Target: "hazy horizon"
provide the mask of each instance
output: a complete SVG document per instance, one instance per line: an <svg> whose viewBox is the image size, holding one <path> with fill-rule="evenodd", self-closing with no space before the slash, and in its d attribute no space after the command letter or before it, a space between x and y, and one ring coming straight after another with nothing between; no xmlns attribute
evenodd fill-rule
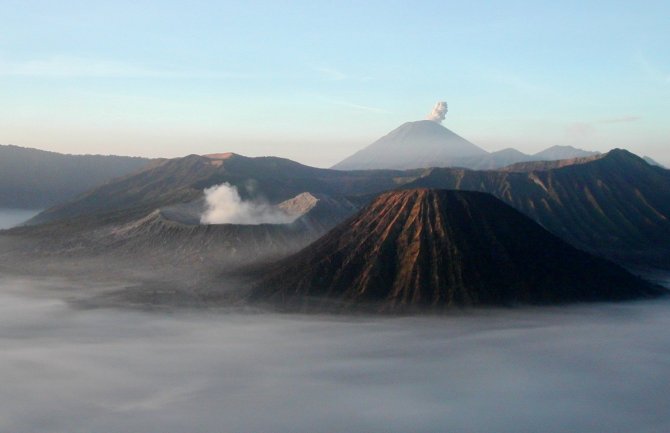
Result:
<svg viewBox="0 0 670 433"><path fill-rule="evenodd" d="M670 108L670 60L666 48L668 32L665 19L670 13L668 2L646 2L640 5L594 1L553 4L519 1L498 8L485 2L368 2L364 4L317 4L300 1L285 6L266 1L237 4L203 1L187 5L169 2L157 7L149 2L125 0L106 4L92 3L4 2L0 7L5 26L0 46L0 143L68 153L168 157L229 151L251 156L276 155L327 168L405 122L425 118L436 101L447 100L450 110L443 125L490 152L511 146L530 154L554 145L567 145L603 152L620 146L670 166L670 124L665 120Z"/></svg>
<svg viewBox="0 0 670 433"><path fill-rule="evenodd" d="M319 163L312 163L308 160L299 156L293 157L276 153L245 153L244 150L239 152L226 151L201 153L197 152L187 151L183 153L168 156L164 155L147 155L143 154L92 152L83 151L81 152L71 152L54 150L49 148L28 146L12 143L0 143L0 145L10 145L30 149L34 149L70 155L83 155L122 156L152 158L178 158L187 156L193 154L204 155L228 153L233 153L247 157L277 157L290 159L303 164L315 167L326 168L330 168L334 165L350 155L346 155L342 158L336 159L331 162ZM597 150L592 148L572 146L568 144L562 145L556 144L528 151L524 151L517 147L511 146L493 149L489 149L483 148L488 152L494 152L511 148L517 149L529 155L541 152L555 146L566 146L587 151L596 151L604 154L612 150L616 149L616 147L608 148L601 148L605 150ZM641 157L649 157L666 167L670 167L670 156L665 160L649 154L637 152L632 147L619 147L630 151ZM358 148L353 150L352 155L366 147L373 142L363 144ZM281 148L276 149L281 151Z"/></svg>

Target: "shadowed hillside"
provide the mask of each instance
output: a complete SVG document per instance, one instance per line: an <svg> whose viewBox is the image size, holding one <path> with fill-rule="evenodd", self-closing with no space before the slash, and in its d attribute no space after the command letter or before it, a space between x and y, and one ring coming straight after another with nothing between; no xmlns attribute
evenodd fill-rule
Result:
<svg viewBox="0 0 670 433"><path fill-rule="evenodd" d="M205 188L225 182L237 187L243 199L260 197L275 204L305 192L324 194L331 196L373 193L397 187L403 183L417 179L413 172L387 171L347 172L309 167L287 159L272 157L251 158L233 154L220 154L208 156L191 155L186 157L168 160L138 174L96 188L69 203L49 209L31 220L30 224L35 224L95 216L101 219L124 220L128 221L144 216L158 208L200 199Z"/></svg>
<svg viewBox="0 0 670 433"><path fill-rule="evenodd" d="M251 298L258 300L268 300L288 305L316 298L342 301L346 304L379 303L381 309L394 309L412 306L450 306L528 304L547 304L580 301L617 300L654 295L658 290L614 264L576 249L545 230L528 218L490 195L481 193L418 189L383 194L357 215L339 226L302 251L278 263L258 285Z"/></svg>
<svg viewBox="0 0 670 433"><path fill-rule="evenodd" d="M0 207L36 209L48 207L69 200L82 193L108 181L138 171L150 163L150 159L130 157L94 155L68 155L21 147L0 145Z"/></svg>
<svg viewBox="0 0 670 433"><path fill-rule="evenodd" d="M575 246L613 258L643 264L670 267L670 171L647 164L644 160L625 150L614 150L599 158L554 169L525 172L479 172L449 169L433 169L430 174L410 183L406 187L442 188L488 192L530 217L547 229Z"/></svg>

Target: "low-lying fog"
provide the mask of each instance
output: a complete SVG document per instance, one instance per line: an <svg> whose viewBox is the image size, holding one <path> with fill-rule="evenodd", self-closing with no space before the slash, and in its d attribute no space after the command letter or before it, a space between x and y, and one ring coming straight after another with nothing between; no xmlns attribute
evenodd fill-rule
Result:
<svg viewBox="0 0 670 433"><path fill-rule="evenodd" d="M543 309L524 309L470 312L448 317L335 317L217 312L147 312L112 309L75 309L63 300L62 281L0 278L0 431L18 433L49 432L142 432L146 433L247 432L386 432L533 432L668 432L670 423L670 300Z"/></svg>

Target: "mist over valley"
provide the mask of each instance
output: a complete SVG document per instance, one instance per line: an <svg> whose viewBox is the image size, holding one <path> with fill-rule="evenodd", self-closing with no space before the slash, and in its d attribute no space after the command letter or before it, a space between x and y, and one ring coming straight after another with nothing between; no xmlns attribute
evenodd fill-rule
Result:
<svg viewBox="0 0 670 433"><path fill-rule="evenodd" d="M448 316L400 317L295 315L225 309L193 310L81 309L74 300L89 290L116 290L115 286L93 286L55 278L5 278L0 279L0 365L4 380L0 396L0 430L21 433L40 431L65 432L174 432L250 431L296 432L331 431L427 432L448 431L489 432L593 432L631 430L647 433L661 432L668 423L668 373L670 304L667 299L619 304L600 304L554 308L526 308L460 311Z"/></svg>

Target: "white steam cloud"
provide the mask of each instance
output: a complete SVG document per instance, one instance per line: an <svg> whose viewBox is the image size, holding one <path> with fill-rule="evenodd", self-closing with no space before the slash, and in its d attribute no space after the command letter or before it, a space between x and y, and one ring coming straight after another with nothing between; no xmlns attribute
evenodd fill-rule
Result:
<svg viewBox="0 0 670 433"><path fill-rule="evenodd" d="M448 111L447 103L445 101L441 101L436 103L432 110L432 112L428 115L427 119L435 122L440 123L444 120L446 115Z"/></svg>
<svg viewBox="0 0 670 433"><path fill-rule="evenodd" d="M224 182L223 184L204 189L206 208L201 217L201 224L242 224L246 225L269 224L283 224L292 222L296 217L289 215L280 209L266 203L250 201L243 201L240 196L236 187Z"/></svg>

